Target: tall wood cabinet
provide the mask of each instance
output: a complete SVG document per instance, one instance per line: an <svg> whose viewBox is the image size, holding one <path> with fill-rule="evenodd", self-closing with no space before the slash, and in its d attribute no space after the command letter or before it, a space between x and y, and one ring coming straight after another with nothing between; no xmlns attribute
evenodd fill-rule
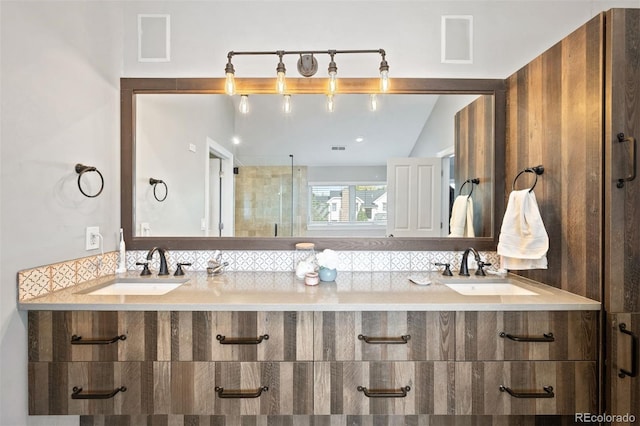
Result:
<svg viewBox="0 0 640 426"><path fill-rule="evenodd" d="M637 173L638 155L635 146L640 135L640 9L611 10L607 13L604 127L605 181L604 262L604 299L606 312L606 412L613 414L633 414L640 420L640 375L639 369L640 347L638 340L640 336L640 177L625 182ZM612 424L629 424L615 421Z"/></svg>
<svg viewBox="0 0 640 426"><path fill-rule="evenodd" d="M633 413L640 419L640 377L621 373L637 371L640 304L640 177L629 181L637 166L638 156L634 147L640 135L640 9L612 9L595 17L511 76L507 80L506 197L516 175L525 168L543 164L545 170L534 189L550 240L548 269L522 272L524 276L603 302L606 324L603 328L600 379L602 387L600 413L619 414ZM534 182L532 177L516 184L516 189L522 189Z"/></svg>

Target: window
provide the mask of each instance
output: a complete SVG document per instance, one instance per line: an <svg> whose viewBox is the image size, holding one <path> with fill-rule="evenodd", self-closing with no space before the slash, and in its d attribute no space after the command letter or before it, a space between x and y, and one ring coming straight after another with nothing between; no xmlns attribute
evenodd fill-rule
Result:
<svg viewBox="0 0 640 426"><path fill-rule="evenodd" d="M386 217L387 195L386 184L351 184L319 185L309 184L309 218L308 222L311 226L327 224L348 224L358 226L386 226Z"/></svg>

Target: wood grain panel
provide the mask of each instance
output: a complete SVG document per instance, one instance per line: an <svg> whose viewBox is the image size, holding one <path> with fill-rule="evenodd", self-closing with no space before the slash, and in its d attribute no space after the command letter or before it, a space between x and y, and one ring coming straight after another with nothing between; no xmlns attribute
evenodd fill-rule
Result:
<svg viewBox="0 0 640 426"><path fill-rule="evenodd" d="M334 360L445 360L454 358L455 332L455 313L451 312L316 312L315 317L315 326L316 330L314 346L315 359L327 361ZM383 344L377 343L369 344L357 337L360 335L375 338L391 338L397 341L402 336L409 334L410 338L406 344Z"/></svg>
<svg viewBox="0 0 640 426"><path fill-rule="evenodd" d="M630 142L618 143L616 135L620 133L640 140L640 9L613 9L607 13L607 42L605 118L605 130L604 135L606 163L605 172L605 205L607 209L605 217L605 285L606 293L605 302L608 312L640 312L640 228L638 218L640 214L640 178L628 183L622 188L617 188L617 180L631 174L634 162L638 162L638 153L634 160L630 154Z"/></svg>
<svg viewBox="0 0 640 426"><path fill-rule="evenodd" d="M543 311L527 312L456 312L456 360L596 360L598 355L599 331L598 323L599 313L591 311L568 311L547 312ZM541 337L546 333L553 333L554 342L519 342L500 337L501 331L516 336Z"/></svg>
<svg viewBox="0 0 640 426"><path fill-rule="evenodd" d="M494 97L485 95L480 97L455 115L455 150L456 154L455 177L456 196L460 194L463 183L468 179L479 178L480 183L474 187L472 195L474 210L474 231L476 236L488 236L493 234L492 210L494 189L494 151ZM464 188L464 195L469 194L472 187L472 183L467 183Z"/></svg>
<svg viewBox="0 0 640 426"><path fill-rule="evenodd" d="M640 337L640 313L622 313L609 315L607 319L607 348L609 348L609 356L607 376L609 387L606 393L606 408L608 413L622 414L627 413L635 413L637 418L640 411L640 377L619 377L620 369L631 370L632 362L632 337L619 331L619 324L624 323L628 331ZM636 353L635 357L640 357L640 353ZM616 425L625 423L612 423Z"/></svg>
<svg viewBox="0 0 640 426"><path fill-rule="evenodd" d="M535 191L542 217L550 239L548 270L522 271L521 275L597 300L601 300L602 217L603 213L602 161L603 105L603 47L604 15L600 14L588 22L507 79L506 181L509 189L516 175L525 168L543 164L546 172L538 179ZM533 177L527 173L517 182L516 189L531 187Z"/></svg>

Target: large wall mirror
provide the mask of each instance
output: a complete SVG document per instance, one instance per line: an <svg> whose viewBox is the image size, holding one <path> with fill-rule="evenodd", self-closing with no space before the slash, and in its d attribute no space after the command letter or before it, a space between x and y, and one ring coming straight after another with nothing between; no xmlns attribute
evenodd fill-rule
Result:
<svg viewBox="0 0 640 426"><path fill-rule="evenodd" d="M331 99L324 94L325 79L288 79L289 98L274 93L272 79L237 79L237 96L223 94L223 79L145 79L121 79L122 131L122 223L129 248L145 249L157 244L176 249L292 249L297 241L311 241L322 247L349 250L458 250L471 245L482 250L496 250L497 227L504 208L504 177L505 94L503 80L394 79L391 92L377 94L377 79L340 79L340 92ZM461 234L449 226L455 198L470 195L467 230Z"/></svg>

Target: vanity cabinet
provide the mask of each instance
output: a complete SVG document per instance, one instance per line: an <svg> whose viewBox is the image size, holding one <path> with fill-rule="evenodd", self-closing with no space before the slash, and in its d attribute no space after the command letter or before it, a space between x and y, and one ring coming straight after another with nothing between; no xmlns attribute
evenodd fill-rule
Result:
<svg viewBox="0 0 640 426"><path fill-rule="evenodd" d="M316 313L315 360L315 414L367 415L372 414L499 415L526 414L567 415L596 409L598 398L597 350L598 344L598 313L588 311L534 312L326 312Z"/></svg>
<svg viewBox="0 0 640 426"><path fill-rule="evenodd" d="M242 312L156 311L144 312L124 311L112 312L90 311L30 311L28 315L29 355L29 414L313 414L313 312Z"/></svg>

